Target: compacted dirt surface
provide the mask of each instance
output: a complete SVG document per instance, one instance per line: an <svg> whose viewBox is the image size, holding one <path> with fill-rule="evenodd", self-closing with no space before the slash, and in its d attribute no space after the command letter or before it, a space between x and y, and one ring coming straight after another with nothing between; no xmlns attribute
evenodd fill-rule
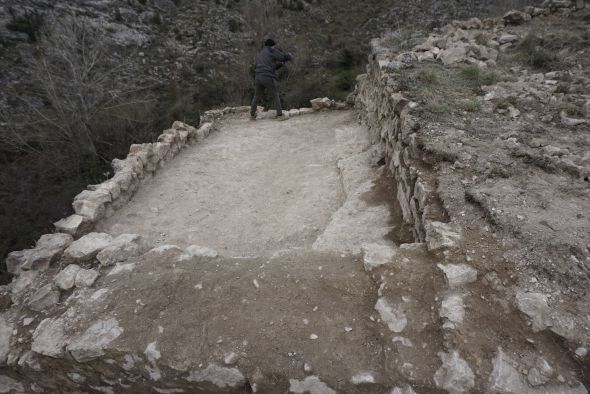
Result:
<svg viewBox="0 0 590 394"><path fill-rule="evenodd" d="M354 119L354 113L327 112L313 117L303 116L281 123L269 120L249 121L244 117L227 118L217 126L219 130L194 149L185 150L151 180L144 185L129 204L99 226L103 230L112 234L137 233L154 243L187 246L194 244L209 246L228 256L256 256L291 246L310 246L329 223L332 213L337 210L344 200L345 196L338 163L340 159L354 159L369 147L367 135ZM364 170L364 175L369 176L374 170L362 156L356 171ZM382 219L366 224L368 232L379 226L388 226ZM387 221L388 209L383 203L381 208L375 208Z"/></svg>

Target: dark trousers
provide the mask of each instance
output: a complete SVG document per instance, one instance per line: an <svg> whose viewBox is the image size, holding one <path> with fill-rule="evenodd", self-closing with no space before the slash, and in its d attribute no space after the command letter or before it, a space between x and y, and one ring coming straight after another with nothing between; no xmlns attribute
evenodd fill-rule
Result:
<svg viewBox="0 0 590 394"><path fill-rule="evenodd" d="M255 82L255 93L251 105L251 115L255 116L259 99L261 98L264 90L267 90L273 99L278 116L282 116L282 108L280 99L279 95L278 86L276 79L268 77L256 77Z"/></svg>

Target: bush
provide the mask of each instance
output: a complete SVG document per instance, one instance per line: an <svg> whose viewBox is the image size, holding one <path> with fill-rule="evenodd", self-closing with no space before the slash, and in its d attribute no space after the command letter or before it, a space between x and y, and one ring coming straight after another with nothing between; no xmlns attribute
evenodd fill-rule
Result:
<svg viewBox="0 0 590 394"><path fill-rule="evenodd" d="M241 25L239 21L234 19L229 19L228 24L229 31L233 33L237 33L237 32L241 31Z"/></svg>
<svg viewBox="0 0 590 394"><path fill-rule="evenodd" d="M28 40L31 42L35 42L37 39L37 34L42 24L42 16L35 11L31 13L28 12L23 15L17 16L13 15L12 20L6 24L7 29L14 31L25 33L28 35Z"/></svg>
<svg viewBox="0 0 590 394"><path fill-rule="evenodd" d="M500 75L495 71L485 71L474 65L469 65L461 68L460 73L463 78L474 83L478 86L483 85L493 85L497 83L500 79Z"/></svg>
<svg viewBox="0 0 590 394"><path fill-rule="evenodd" d="M461 103L461 107L464 111L473 113L478 112L481 110L481 103L477 101L473 100L466 100L462 102Z"/></svg>
<svg viewBox="0 0 590 394"><path fill-rule="evenodd" d="M420 69L416 74L416 79L424 84L435 84L439 82L439 77L438 73L434 70L433 69L423 68L425 69Z"/></svg>
<svg viewBox="0 0 590 394"><path fill-rule="evenodd" d="M516 48L520 58L523 62L532 67L543 70L549 70L554 68L558 60L556 53L557 48L555 48L542 38L531 33L524 38Z"/></svg>

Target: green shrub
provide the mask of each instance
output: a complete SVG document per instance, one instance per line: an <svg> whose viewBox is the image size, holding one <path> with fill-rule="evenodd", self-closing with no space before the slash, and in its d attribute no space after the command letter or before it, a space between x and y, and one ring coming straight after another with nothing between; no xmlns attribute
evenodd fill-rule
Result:
<svg viewBox="0 0 590 394"><path fill-rule="evenodd" d="M531 33L524 38L516 47L516 49L520 59L531 67L543 70L549 70L555 67L558 60L556 53L557 48L552 47L546 40Z"/></svg>
<svg viewBox="0 0 590 394"><path fill-rule="evenodd" d="M416 77L418 81L424 84L437 84L439 81L439 77L438 73L434 70L433 69L423 68L425 69L421 69L416 73Z"/></svg>
<svg viewBox="0 0 590 394"><path fill-rule="evenodd" d="M478 45L487 46L488 42L489 42L490 38L487 34L481 33L475 37L475 41Z"/></svg>
<svg viewBox="0 0 590 394"><path fill-rule="evenodd" d="M37 39L37 34L42 24L42 17L36 12L31 13L25 13L25 15L13 16L13 19L6 24L6 28L10 30L25 33L28 35L28 40L31 42L35 42Z"/></svg>
<svg viewBox="0 0 590 394"><path fill-rule="evenodd" d="M473 100L466 100L462 102L461 103L461 107L464 111L473 113L478 112L481 110L481 104L479 101Z"/></svg>
<svg viewBox="0 0 590 394"><path fill-rule="evenodd" d="M493 85L497 83L500 79L499 73L493 70L485 71L474 65L469 65L461 68L460 75L465 79L476 84L477 86L484 85Z"/></svg>
<svg viewBox="0 0 590 394"><path fill-rule="evenodd" d="M162 18L160 14L159 13L155 13L152 18L151 22L156 25L161 25L162 23Z"/></svg>
<svg viewBox="0 0 590 394"><path fill-rule="evenodd" d="M241 25L239 21L234 19L229 19L228 24L229 31L233 33L237 33L237 32L241 31Z"/></svg>

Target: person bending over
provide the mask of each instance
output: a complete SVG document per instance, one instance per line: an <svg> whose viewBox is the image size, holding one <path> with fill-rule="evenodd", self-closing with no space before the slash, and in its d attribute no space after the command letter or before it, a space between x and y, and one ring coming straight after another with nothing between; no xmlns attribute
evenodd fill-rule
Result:
<svg viewBox="0 0 590 394"><path fill-rule="evenodd" d="M285 118L282 113L282 108L279 94L276 74L276 70L280 68L284 63L292 60L293 56L289 53L284 53L277 49L275 41L271 39L267 39L264 43L264 46L257 56L255 72L255 93L252 100L250 113L251 119L255 120L257 107L258 102L262 95L264 90L267 90L273 99L277 114L277 118L281 120Z"/></svg>

